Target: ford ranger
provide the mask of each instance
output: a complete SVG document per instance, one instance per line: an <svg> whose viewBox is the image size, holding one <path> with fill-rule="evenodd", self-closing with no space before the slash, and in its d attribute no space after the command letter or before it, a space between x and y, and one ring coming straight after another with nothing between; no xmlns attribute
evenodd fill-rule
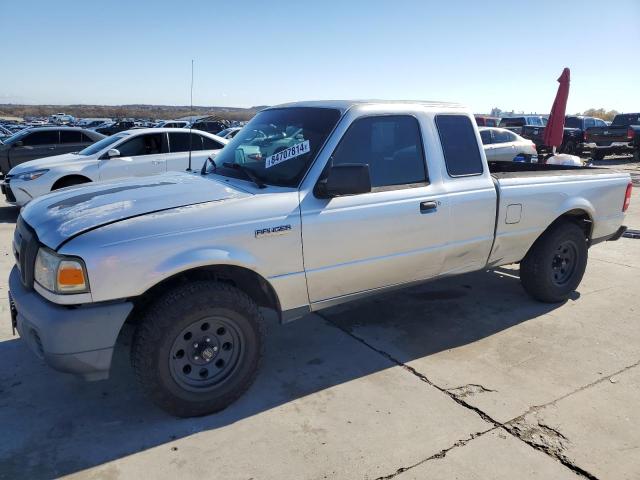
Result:
<svg viewBox="0 0 640 480"><path fill-rule="evenodd" d="M18 218L13 242L16 264L10 275L10 304L15 327L34 353L55 369L97 380L108 376L116 340L125 322L135 325L131 354L132 367L143 389L155 403L176 416L196 416L218 411L236 400L253 382L263 351L262 307L274 310L283 323L343 302L432 279L519 262L522 286L533 298L545 302L563 302L580 285L591 244L620 238L625 228L622 224L631 193L630 174L604 169L498 162L487 162L472 113L459 105L423 102L326 101L289 104L263 110L198 172L180 172L94 184L54 192L29 202ZM255 142L256 131L266 133L260 143Z"/></svg>

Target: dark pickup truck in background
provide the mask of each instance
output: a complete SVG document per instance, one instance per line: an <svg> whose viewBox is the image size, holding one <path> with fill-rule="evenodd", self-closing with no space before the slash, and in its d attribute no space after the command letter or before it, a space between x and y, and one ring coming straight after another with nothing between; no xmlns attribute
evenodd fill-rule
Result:
<svg viewBox="0 0 640 480"><path fill-rule="evenodd" d="M633 154L635 160L640 162L640 113L627 113L616 115L610 126L597 126L587 129L585 139L587 146L591 151L594 159L599 160L603 159L605 155L616 154Z"/></svg>
<svg viewBox="0 0 640 480"><path fill-rule="evenodd" d="M606 127L604 120L598 118L585 116L566 116L562 145L558 148L558 152L568 154L581 156L585 154L590 156L593 149L587 144L586 137L586 130L593 127ZM536 145L538 152L548 152L552 149L545 145L543 140L544 136L544 127L532 126L523 126L521 136L533 141Z"/></svg>
<svg viewBox="0 0 640 480"><path fill-rule="evenodd" d="M525 116L509 117L505 117L501 118L498 126L501 128L505 128L514 132L520 135L522 132L523 127L528 126L543 128L546 124L546 119L541 116L535 115L523 115Z"/></svg>

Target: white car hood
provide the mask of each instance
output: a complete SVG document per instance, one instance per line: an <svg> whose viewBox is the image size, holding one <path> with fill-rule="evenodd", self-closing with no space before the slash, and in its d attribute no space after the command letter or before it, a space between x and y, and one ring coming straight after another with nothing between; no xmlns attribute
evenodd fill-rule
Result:
<svg viewBox="0 0 640 480"><path fill-rule="evenodd" d="M21 212L22 219L35 230L40 241L52 249L57 249L66 241L82 233L111 223L142 215L195 204L250 196L250 194L236 187L214 179L212 176L206 177L195 174L179 172L124 180L91 184L86 186L63 189L36 199L29 203Z"/></svg>
<svg viewBox="0 0 640 480"><path fill-rule="evenodd" d="M14 167L10 170L9 175L16 175L34 170L45 169L50 169L62 165L69 165L71 162L78 161L94 160L94 156L84 156L73 153L69 153L42 158L25 162Z"/></svg>

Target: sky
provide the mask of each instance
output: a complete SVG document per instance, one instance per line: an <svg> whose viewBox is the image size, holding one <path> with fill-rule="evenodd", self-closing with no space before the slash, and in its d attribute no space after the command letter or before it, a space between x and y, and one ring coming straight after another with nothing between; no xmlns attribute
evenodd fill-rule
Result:
<svg viewBox="0 0 640 480"><path fill-rule="evenodd" d="M385 0L253 1L238 0L212 1L165 0L145 1L20 1L0 0L0 29L3 46L0 67L0 103L55 104L155 104L188 105L192 58L194 62L194 105L247 107L301 100L330 99L411 99L453 101L468 105L476 112L489 112L492 107L517 111L547 113L551 106L563 67L571 68L571 88L567 109L572 114L592 107L640 112L640 64L637 60L640 37L640 0L470 1Z"/></svg>

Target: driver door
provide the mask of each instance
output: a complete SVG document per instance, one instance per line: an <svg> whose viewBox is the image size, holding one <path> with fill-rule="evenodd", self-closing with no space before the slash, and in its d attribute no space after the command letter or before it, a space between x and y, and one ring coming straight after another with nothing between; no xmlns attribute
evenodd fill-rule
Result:
<svg viewBox="0 0 640 480"><path fill-rule="evenodd" d="M166 172L167 142L165 133L151 133L142 135L137 135L114 147L120 152L120 156L109 158L103 155L99 168L100 180L110 180L122 178L146 176Z"/></svg>

